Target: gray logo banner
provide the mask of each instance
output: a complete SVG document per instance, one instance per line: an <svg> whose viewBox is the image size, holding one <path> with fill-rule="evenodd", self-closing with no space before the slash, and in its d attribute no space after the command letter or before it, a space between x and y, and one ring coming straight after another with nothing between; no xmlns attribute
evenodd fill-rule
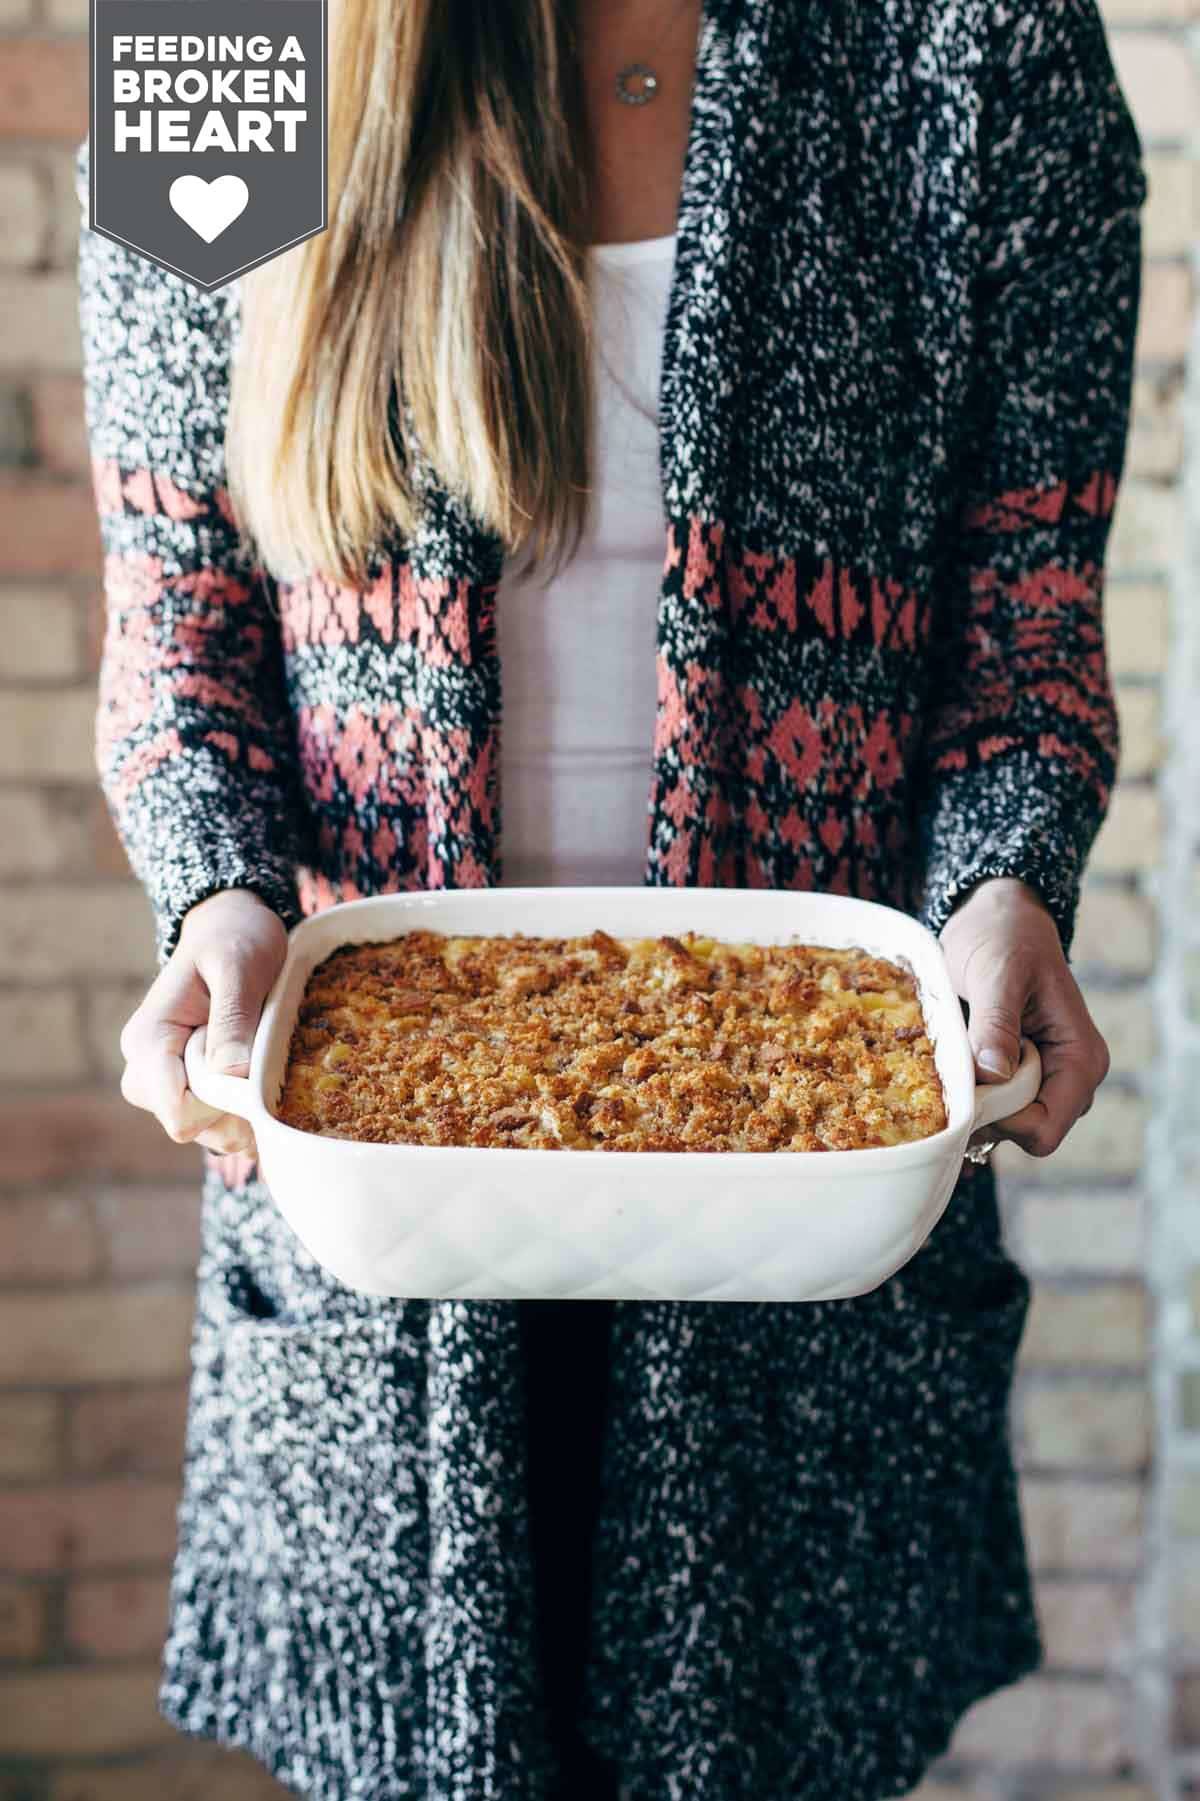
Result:
<svg viewBox="0 0 1200 1801"><path fill-rule="evenodd" d="M211 292L327 227L327 125L326 0L91 0L90 227Z"/></svg>

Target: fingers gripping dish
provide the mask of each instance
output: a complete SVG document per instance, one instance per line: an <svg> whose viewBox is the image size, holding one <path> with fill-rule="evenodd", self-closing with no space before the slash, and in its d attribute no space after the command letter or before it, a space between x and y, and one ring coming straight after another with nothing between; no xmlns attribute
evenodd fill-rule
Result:
<svg viewBox="0 0 1200 1801"><path fill-rule="evenodd" d="M946 1127L948 1113L913 975L899 964L861 950L726 942L696 934L619 940L600 930L582 937L469 936L414 929L390 941L346 945L325 958L310 974L291 1039L277 1117L299 1130L360 1142L617 1151L837 1151L896 1145L933 1135Z"/></svg>

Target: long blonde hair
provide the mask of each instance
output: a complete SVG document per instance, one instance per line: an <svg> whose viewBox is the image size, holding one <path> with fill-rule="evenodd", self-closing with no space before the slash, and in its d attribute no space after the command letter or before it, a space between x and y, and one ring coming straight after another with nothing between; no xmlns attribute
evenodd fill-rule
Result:
<svg viewBox="0 0 1200 1801"><path fill-rule="evenodd" d="M577 547L585 523L589 475L591 315L586 273L587 207L590 178L582 132L582 87L572 18L559 0L343 0L330 58L329 221L327 230L245 276L226 445L230 496L240 527L265 568L284 580L312 571L358 586L388 529L410 533L420 512L402 396L411 412L411 430L437 474L510 549L563 562Z"/></svg>

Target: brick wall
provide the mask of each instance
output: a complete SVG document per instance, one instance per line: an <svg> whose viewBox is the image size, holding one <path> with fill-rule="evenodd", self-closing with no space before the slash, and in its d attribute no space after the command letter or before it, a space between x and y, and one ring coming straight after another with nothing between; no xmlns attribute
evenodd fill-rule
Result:
<svg viewBox="0 0 1200 1801"><path fill-rule="evenodd" d="M154 1692L172 1544L197 1222L197 1154L176 1148L118 1097L116 1033L152 972L148 910L128 875L94 786L90 741L99 608L97 538L84 465L73 254L77 224L70 158L86 127L86 0L0 0L0 1197L0 1801L243 1801L281 1792L251 1763L180 1740L155 1715ZM1200 1138L1192 1097L1200 1084L1200 828L1200 739L1194 714L1200 631L1189 623L1187 581L1200 541L1184 471L1191 335L1198 96L1192 0L1107 0L1114 54L1146 144L1151 188L1134 432L1111 552L1108 623L1125 739L1123 778L1088 881L1075 958L1115 1064L1101 1099L1052 1160L1001 1151L1006 1233L1036 1279L1013 1414L1050 1667L973 1709L921 1801L1032 1801L1065 1793L1081 1801L1200 1796Z"/></svg>

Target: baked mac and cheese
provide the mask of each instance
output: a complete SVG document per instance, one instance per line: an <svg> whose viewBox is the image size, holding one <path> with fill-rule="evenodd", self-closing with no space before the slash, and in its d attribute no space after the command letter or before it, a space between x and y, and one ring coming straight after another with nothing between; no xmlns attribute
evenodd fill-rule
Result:
<svg viewBox="0 0 1200 1801"><path fill-rule="evenodd" d="M600 930L586 937L456 936L418 929L388 942L345 946L322 961L309 978L290 1046L278 1117L299 1130L368 1142L625 1151L832 1151L891 1145L932 1135L947 1124L944 1098L913 977L895 963L862 952L799 944L765 947L693 935L617 941Z"/></svg>

